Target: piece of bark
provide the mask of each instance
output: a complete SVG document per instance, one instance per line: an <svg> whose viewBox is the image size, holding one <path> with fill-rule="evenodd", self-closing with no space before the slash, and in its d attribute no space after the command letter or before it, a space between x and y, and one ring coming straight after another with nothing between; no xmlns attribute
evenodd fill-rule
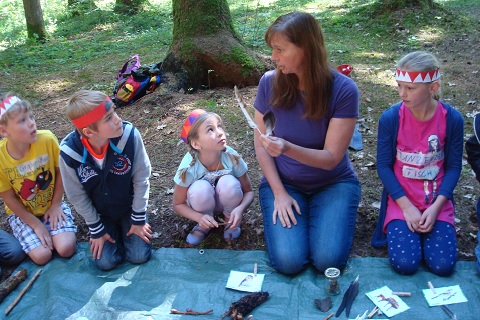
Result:
<svg viewBox="0 0 480 320"><path fill-rule="evenodd" d="M9 294L12 291L22 282L26 279L27 275L27 271L24 269L22 269L15 274L11 276L6 280L2 283L0 285L0 302L4 300Z"/></svg>
<svg viewBox="0 0 480 320"><path fill-rule="evenodd" d="M5 316L7 316L10 312L16 305L20 300L28 289L30 288L33 283L38 277L40 274L42 270L43 269L39 269L32 278L32 280L31 278L25 287L24 287L15 299L9 306L5 311Z"/></svg>

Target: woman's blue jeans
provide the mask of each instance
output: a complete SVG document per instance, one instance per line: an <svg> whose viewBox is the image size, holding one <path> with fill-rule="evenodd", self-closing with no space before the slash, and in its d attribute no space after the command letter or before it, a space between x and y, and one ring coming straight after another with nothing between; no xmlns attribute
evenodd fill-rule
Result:
<svg viewBox="0 0 480 320"><path fill-rule="evenodd" d="M330 267L344 268L347 263L353 240L356 222L357 210L361 196L361 188L358 179L351 178L321 188L313 192L304 192L292 186L284 185L286 190L297 202L301 211L301 216L295 211L297 223L290 228L283 227L277 218L277 223L273 225L274 196L271 188L268 183L261 184L259 190L260 203L264 222L264 233L271 266L278 271L285 274L295 274L305 269L310 262L321 272Z"/></svg>

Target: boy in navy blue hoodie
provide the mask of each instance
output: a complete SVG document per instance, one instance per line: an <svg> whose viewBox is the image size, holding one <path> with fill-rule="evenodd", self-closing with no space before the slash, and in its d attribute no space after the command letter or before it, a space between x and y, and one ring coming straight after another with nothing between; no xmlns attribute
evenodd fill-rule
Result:
<svg viewBox="0 0 480 320"><path fill-rule="evenodd" d="M66 114L75 126L75 130L65 137L61 143L60 167L67 196L77 212L85 219L90 231L90 248L96 265L103 270L113 269L124 260L138 264L148 261L151 255L151 244L152 232L147 221L147 205L149 197L149 180L151 165L139 132L131 123L122 120L114 111L114 105L108 96L99 91L81 90L74 94L68 101Z"/></svg>
<svg viewBox="0 0 480 320"><path fill-rule="evenodd" d="M467 155L467 161L471 166L476 175L476 179L480 182L480 113L477 113L474 118L474 134L469 138L465 144ZM475 250L475 253L477 257L477 266L480 273L480 241ZM477 203L477 222L479 226L479 237L480 235L480 198Z"/></svg>

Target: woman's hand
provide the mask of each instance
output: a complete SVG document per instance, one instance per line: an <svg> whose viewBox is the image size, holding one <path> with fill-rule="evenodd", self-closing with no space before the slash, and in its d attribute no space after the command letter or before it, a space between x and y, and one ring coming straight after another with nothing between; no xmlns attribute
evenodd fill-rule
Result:
<svg viewBox="0 0 480 320"><path fill-rule="evenodd" d="M264 148L270 156L275 157L277 157L284 153L286 148L286 142L284 139L272 136L267 136L263 134L261 136L260 134L260 139Z"/></svg>
<svg viewBox="0 0 480 320"><path fill-rule="evenodd" d="M293 207L300 215L301 213L298 204L295 199L291 197L288 193L285 192L280 195L275 195L273 217L273 223L276 224L277 220L277 215L283 227L291 228L292 224L296 225L297 223L294 212Z"/></svg>

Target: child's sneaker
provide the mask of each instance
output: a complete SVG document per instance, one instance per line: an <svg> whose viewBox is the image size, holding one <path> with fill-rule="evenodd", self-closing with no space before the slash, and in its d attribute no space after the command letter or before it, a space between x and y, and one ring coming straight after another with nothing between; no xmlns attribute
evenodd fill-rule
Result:
<svg viewBox="0 0 480 320"><path fill-rule="evenodd" d="M201 243L205 238L208 233L209 233L210 229L206 230L203 229L198 226L200 225L197 224L188 235L186 239L186 242L190 244L195 246Z"/></svg>
<svg viewBox="0 0 480 320"><path fill-rule="evenodd" d="M241 229L242 228L238 227L237 228L233 230L229 229L225 231L224 232L224 237L227 242L234 240L240 237L241 233Z"/></svg>

